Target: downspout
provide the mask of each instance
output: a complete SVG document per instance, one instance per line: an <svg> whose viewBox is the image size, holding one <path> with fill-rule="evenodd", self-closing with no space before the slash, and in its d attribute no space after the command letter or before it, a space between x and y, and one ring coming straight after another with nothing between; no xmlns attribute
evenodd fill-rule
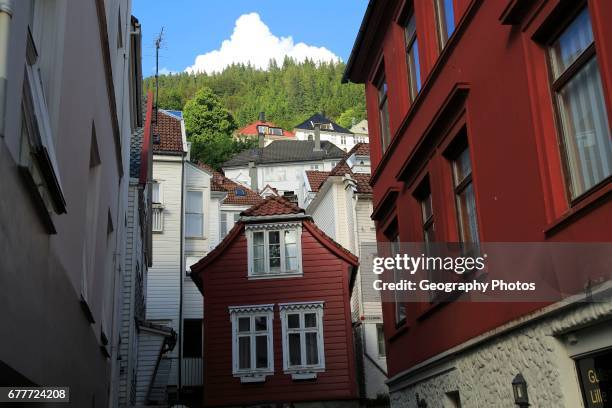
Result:
<svg viewBox="0 0 612 408"><path fill-rule="evenodd" d="M4 137L5 131L6 106L7 96L8 70L8 53L10 41L10 26L13 13L12 0L0 0L0 137Z"/></svg>
<svg viewBox="0 0 612 408"><path fill-rule="evenodd" d="M180 244L180 263L179 280L180 286L179 309L179 319L178 326L179 330L178 347L179 345L178 354L178 377L177 398L179 402L181 400L182 376L182 360L183 346L182 348L183 340L183 324L182 320L183 310L183 287L185 270L184 259L184 245L185 233L184 229L185 193L186 184L185 175L185 165L186 153L185 153L181 162L182 168L181 195L181 206L180 229L181 233Z"/></svg>

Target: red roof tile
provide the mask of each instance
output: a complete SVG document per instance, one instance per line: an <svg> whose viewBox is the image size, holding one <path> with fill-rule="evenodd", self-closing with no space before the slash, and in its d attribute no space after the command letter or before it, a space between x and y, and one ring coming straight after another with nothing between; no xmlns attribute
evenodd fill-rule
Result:
<svg viewBox="0 0 612 408"><path fill-rule="evenodd" d="M260 216L281 215L300 214L305 212L305 211L282 197L271 195L259 203L240 213L243 216Z"/></svg>
<svg viewBox="0 0 612 408"><path fill-rule="evenodd" d="M306 174L310 187L310 191L314 192L318 192L321 186L325 181L330 174L331 173L327 171L307 170Z"/></svg>
<svg viewBox="0 0 612 408"><path fill-rule="evenodd" d="M258 136L258 126L264 126L278 128L278 126L271 122L257 121L247 125L241 129L236 132L240 135L251 136ZM283 129L283 133L282 136L289 137L294 137L294 133L290 131ZM266 136L280 136L278 135L273 135L268 133Z"/></svg>
<svg viewBox="0 0 612 408"><path fill-rule="evenodd" d="M224 199L223 204L245 205L250 206L259 203L263 200L258 193L247 187L239 184L231 180L207 164L201 163L196 164L206 171L210 172L213 176L211 182L211 190L214 191L226 192L228 196ZM240 189L244 191L245 195L237 195L236 191Z"/></svg>
<svg viewBox="0 0 612 408"><path fill-rule="evenodd" d="M159 110L157 117L157 123L155 122L156 116L154 111L153 114L153 134L159 136L159 143L153 143L153 152L184 153L182 135L181 120L176 117Z"/></svg>

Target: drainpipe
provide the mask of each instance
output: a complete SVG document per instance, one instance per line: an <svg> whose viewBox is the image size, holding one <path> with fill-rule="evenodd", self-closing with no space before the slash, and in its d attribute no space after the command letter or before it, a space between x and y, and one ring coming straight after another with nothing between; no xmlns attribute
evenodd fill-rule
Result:
<svg viewBox="0 0 612 408"><path fill-rule="evenodd" d="M8 52L10 41L10 25L13 13L12 0L0 0L0 137L4 137L5 130L5 126L7 91Z"/></svg>

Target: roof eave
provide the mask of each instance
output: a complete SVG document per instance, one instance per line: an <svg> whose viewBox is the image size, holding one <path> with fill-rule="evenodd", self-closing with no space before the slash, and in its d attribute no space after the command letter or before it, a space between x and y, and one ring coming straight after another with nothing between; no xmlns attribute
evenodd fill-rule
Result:
<svg viewBox="0 0 612 408"><path fill-rule="evenodd" d="M357 56L361 50L366 30L373 12L374 6L377 0L370 0L369 2L361 24L354 44L345 69L341 82L343 83L347 83L351 80L352 76L353 67L355 63Z"/></svg>

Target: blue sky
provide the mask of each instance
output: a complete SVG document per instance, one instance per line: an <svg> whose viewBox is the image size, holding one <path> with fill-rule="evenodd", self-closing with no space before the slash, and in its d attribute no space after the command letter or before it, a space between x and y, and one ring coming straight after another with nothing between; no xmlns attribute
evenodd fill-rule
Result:
<svg viewBox="0 0 612 408"><path fill-rule="evenodd" d="M194 70L212 72L220 69L231 61L243 61L247 59L257 66L266 65L271 52L277 59L288 54L298 59L306 57L321 60L347 60L367 5L367 0L176 0L172 2L157 0L134 0L132 13L142 23L143 37L143 75L148 76L154 73L155 63L154 41L162 26L164 27L164 40L160 53L160 68L164 71L182 72L190 66ZM209 53L200 58L196 65L196 56Z"/></svg>

